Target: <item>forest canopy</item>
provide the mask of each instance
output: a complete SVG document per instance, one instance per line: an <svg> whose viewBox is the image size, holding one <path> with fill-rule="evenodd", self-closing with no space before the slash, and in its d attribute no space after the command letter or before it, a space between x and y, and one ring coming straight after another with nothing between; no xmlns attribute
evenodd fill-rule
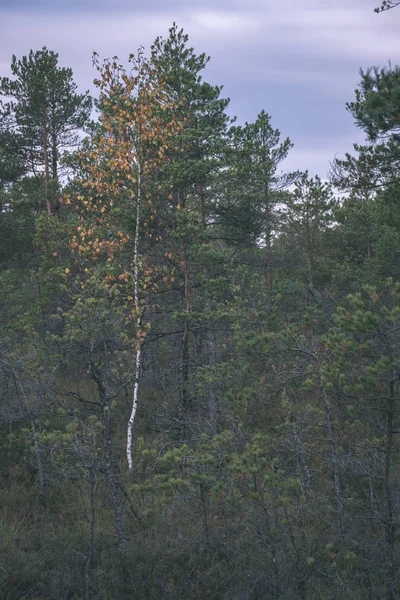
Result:
<svg viewBox="0 0 400 600"><path fill-rule="evenodd" d="M5 600L128 599L377 599L394 600L400 596L399 561L400 474L399 469L400 392L400 66L375 67L360 72L360 84L346 107L366 139L333 161L329 182L310 170L287 172L282 165L294 146L264 109L253 122L236 124L221 86L207 83L207 54L196 54L183 30L174 23L166 37L157 37L149 51L140 48L126 59L93 57L95 96L78 91L71 68L60 67L58 54L46 47L11 60L11 76L0 78L0 500L0 589ZM389 1L376 10L389 10L399 3Z"/></svg>

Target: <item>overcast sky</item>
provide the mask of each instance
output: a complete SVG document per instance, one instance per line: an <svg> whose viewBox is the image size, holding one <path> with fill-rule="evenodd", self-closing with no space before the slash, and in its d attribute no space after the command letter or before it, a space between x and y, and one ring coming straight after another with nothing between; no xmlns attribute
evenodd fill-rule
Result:
<svg viewBox="0 0 400 600"><path fill-rule="evenodd" d="M289 169L307 169L324 177L335 154L341 155L351 149L352 142L364 139L345 109L345 102L352 99L359 80L359 67L400 63L400 46L398 40L400 20L400 8L378 15L372 10L380 0L0 0L0 75L8 75L12 53L18 57L45 46L59 53L60 63L73 69L75 79L81 89L89 89L95 75L91 63L91 54L95 50L103 57L118 55L122 61L141 44L148 48L157 35L166 37L173 20L189 34L191 44L199 53L204 51L212 57L203 79L224 86L224 96L231 99L230 112L238 117L239 122L252 121L263 108L272 116L272 124L296 144L284 166Z"/></svg>

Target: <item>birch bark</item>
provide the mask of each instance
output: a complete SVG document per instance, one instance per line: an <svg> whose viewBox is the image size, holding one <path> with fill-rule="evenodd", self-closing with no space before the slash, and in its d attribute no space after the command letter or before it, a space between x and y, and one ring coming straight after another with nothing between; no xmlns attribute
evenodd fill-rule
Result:
<svg viewBox="0 0 400 600"><path fill-rule="evenodd" d="M142 185L142 167L139 160L138 169L137 194L136 197L136 226L134 242L133 264L134 274L134 300L136 308L136 343L137 343L135 355L135 378L134 383L132 407L127 429L127 440L126 451L128 467L131 472L132 468L132 452L133 428L137 410L140 378L141 356L141 340L140 336L141 322L141 314L139 308L139 271L138 256L139 246L140 224L140 213Z"/></svg>

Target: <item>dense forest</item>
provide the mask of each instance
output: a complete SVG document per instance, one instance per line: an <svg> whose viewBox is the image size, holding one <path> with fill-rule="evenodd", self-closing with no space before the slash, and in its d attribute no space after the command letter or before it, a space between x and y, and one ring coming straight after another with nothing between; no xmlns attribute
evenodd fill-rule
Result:
<svg viewBox="0 0 400 600"><path fill-rule="evenodd" d="M0 539L0 600L118 600L131 599L394 600L399 597L400 454L400 68L389 65L361 72L359 86L347 107L366 139L332 162L329 183L311 172L286 172L282 165L292 148L265 110L253 122L240 125L230 116L222 88L206 82L207 55L195 53L184 31L173 25L165 38L159 36L148 51L140 49L125 62L93 56L96 96L78 92L71 69L59 66L58 55L47 47L11 61L11 77L0 79ZM382 11L398 4L388 1Z"/></svg>

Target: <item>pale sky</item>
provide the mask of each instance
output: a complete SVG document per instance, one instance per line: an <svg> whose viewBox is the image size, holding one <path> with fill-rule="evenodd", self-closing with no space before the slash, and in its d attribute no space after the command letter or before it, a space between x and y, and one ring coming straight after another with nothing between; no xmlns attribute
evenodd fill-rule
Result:
<svg viewBox="0 0 400 600"><path fill-rule="evenodd" d="M229 113L237 115L239 123L253 121L263 108L271 115L273 126L280 129L283 137L289 136L295 145L284 166L288 169L306 169L325 178L334 156L351 150L353 141L363 141L363 135L355 126L344 105L353 99L359 79L358 68L400 63L400 46L397 38L400 28L400 8L378 15L372 11L380 0L257 0L0 0L0 76L8 75L12 55L21 56L44 46L59 53L60 65L72 67L75 80L81 89L93 89L92 82L95 75L91 62L92 51L96 51L103 57L118 55L122 62L141 45L149 48L156 35L166 37L173 20L189 34L190 42L197 52L204 52L212 57L203 78L211 83L224 86L223 95L231 99Z"/></svg>

